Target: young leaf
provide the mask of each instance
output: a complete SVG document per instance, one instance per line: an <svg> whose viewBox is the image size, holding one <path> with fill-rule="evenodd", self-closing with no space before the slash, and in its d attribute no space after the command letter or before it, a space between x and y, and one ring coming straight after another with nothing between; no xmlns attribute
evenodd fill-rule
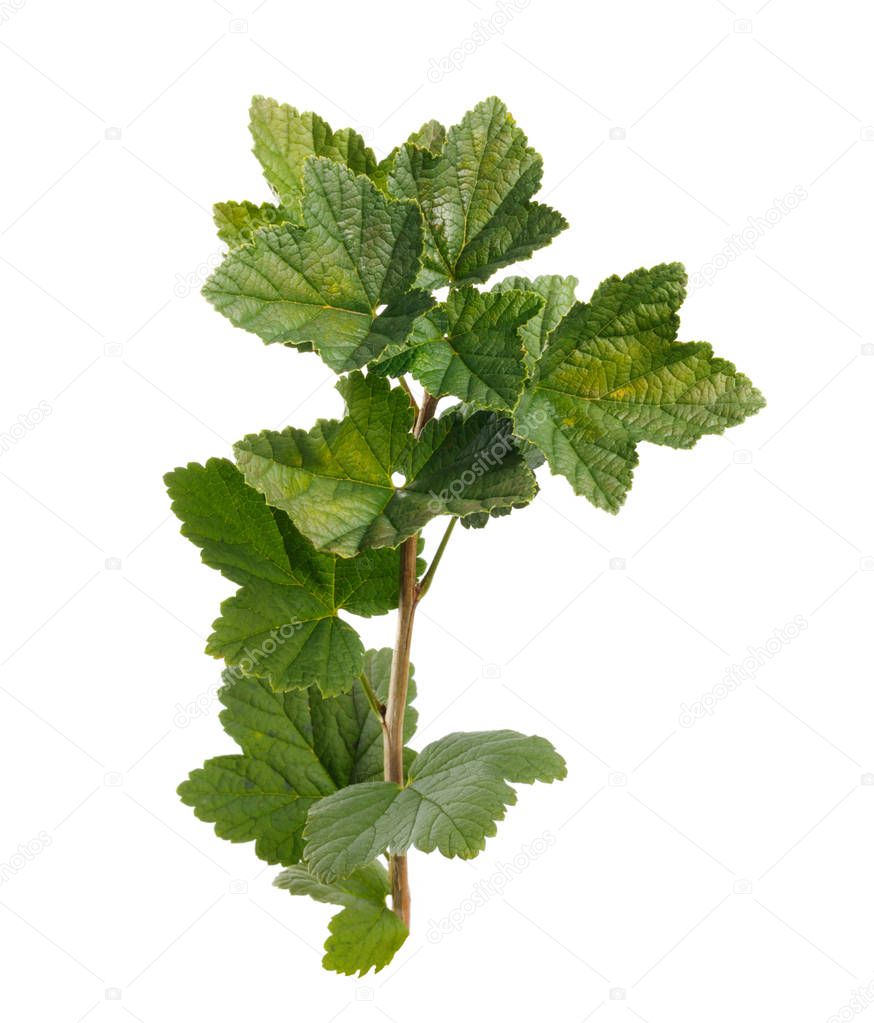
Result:
<svg viewBox="0 0 874 1023"><path fill-rule="evenodd" d="M347 557L367 548L397 545L439 514L464 515L529 501L536 489L534 476L512 439L510 421L483 411L466 418L454 410L428 424L417 441L409 434L414 416L406 394L379 377L354 373L338 382L337 388L346 401L347 414L343 420L320 421L308 432L290 427L280 433L269 431L245 438L234 447L238 463L249 484L263 493L270 504L287 512L299 530L319 548ZM391 477L400 472L406 480L397 486Z"/></svg>
<svg viewBox="0 0 874 1023"><path fill-rule="evenodd" d="M310 158L303 170L302 226L287 223L257 230L249 243L231 250L203 287L203 294L233 323L255 333L267 343L312 344L324 361L338 374L356 368L379 356L389 345L403 343L416 317L433 305L433 298L421 291L409 292L418 269L422 240L421 216L414 203L395 200L383 194L366 178L327 158Z"/></svg>
<svg viewBox="0 0 874 1023"><path fill-rule="evenodd" d="M542 449L554 473L566 476L576 491L597 506L615 513L625 500L637 459L636 443L646 441L678 448L690 448L704 434L721 433L764 406L763 397L730 362L714 357L711 346L703 342L679 343L675 341L679 323L677 312L685 296L686 274L681 264L674 263L635 271L624 278L610 277L599 286L589 303L577 303L554 330L516 412L521 435Z"/></svg>
<svg viewBox="0 0 874 1023"><path fill-rule="evenodd" d="M358 133L349 128L333 132L327 122L313 112L300 113L293 107L262 96L255 96L250 107L250 129L254 142L253 152L262 165L265 177L291 219L299 221L301 213L302 183L304 164L312 156L324 157L346 166L355 174L372 175L376 169L376 157Z"/></svg>
<svg viewBox="0 0 874 1023"><path fill-rule="evenodd" d="M349 561L315 551L282 511L268 507L260 493L248 486L239 470L229 460L211 459L204 467L194 463L167 474L165 478L175 514L183 521L182 533L202 549L202 560L242 587L237 594L223 603L206 651L249 673L266 678L277 691L316 684L327 694L349 689L362 670L364 650L356 632L337 616L340 608L365 617L385 613L397 605L398 551L371 551Z"/></svg>
<svg viewBox="0 0 874 1023"><path fill-rule="evenodd" d="M438 155L443 146L446 136L446 128L435 119L427 122L409 136L407 140L407 145L424 150L434 156ZM384 159L379 162L376 172L370 175L372 179L383 191L388 191L388 177L394 166L400 147L395 147Z"/></svg>
<svg viewBox="0 0 874 1023"><path fill-rule="evenodd" d="M388 177L388 191L399 197L416 199L424 214L426 226L425 252L418 286L432 289L454 282L485 281L495 269L531 255L534 250L548 243L568 225L560 213L530 199L539 188L542 174L542 158L527 146L527 140L501 101L492 97L481 102L447 133L446 141L438 155L411 143L398 150Z"/></svg>
<svg viewBox="0 0 874 1023"><path fill-rule="evenodd" d="M410 144L427 151L433 155L438 155L442 149L446 139L446 128L439 122L433 119L423 124L417 131L411 134L407 141Z"/></svg>
<svg viewBox="0 0 874 1023"><path fill-rule="evenodd" d="M408 936L407 928L396 914L386 906L386 898L391 893L387 870L378 862L374 862L356 871L348 877L330 884L321 883L301 864L282 871L274 881L274 885L295 895L307 895L317 901L344 907L329 923L330 934L325 943L326 954L321 962L325 968L342 974L362 976L372 968L376 973L389 963Z"/></svg>
<svg viewBox="0 0 874 1023"><path fill-rule="evenodd" d="M406 786L381 781L345 788L311 807L305 832L307 862L313 875L326 883L347 876L387 849L400 853L413 846L427 853L436 849L448 857L472 858L484 849L486 837L496 834L496 822L504 818L505 808L516 802L515 792L507 783L551 782L565 777L566 765L547 740L506 730L491 732L453 733L427 746L410 764Z"/></svg>
<svg viewBox="0 0 874 1023"><path fill-rule="evenodd" d="M256 854L268 863L295 864L302 856L302 833L308 809L318 800L340 789L382 777L381 727L359 682L348 693L323 699L314 688L277 694L265 680L228 670L219 697L225 708L220 716L226 732L239 744L242 753L210 759L178 787L182 802L193 808L198 819L215 824L216 835L234 842L256 841ZM363 674L380 699L387 699L391 650L367 651ZM408 705L404 734L408 739L415 730L416 714ZM416 697L411 668L408 701Z"/></svg>
<svg viewBox="0 0 874 1023"><path fill-rule="evenodd" d="M501 292L481 293L469 285L450 292L446 301L423 315L415 324L409 340L414 349L408 371L435 397L453 395L478 408L510 412L517 404L526 375L520 329L540 312L544 299L532 292L506 289Z"/></svg>
<svg viewBox="0 0 874 1023"><path fill-rule="evenodd" d="M491 288L491 293L502 293L512 290L533 292L541 296L543 303L539 311L520 327L520 334L525 350L525 363L530 373L547 344L550 334L575 303L575 290L579 280L571 276L547 275L532 279L516 276L507 277Z"/></svg>
<svg viewBox="0 0 874 1023"><path fill-rule="evenodd" d="M227 243L230 248L249 243L253 240L254 233L264 227L281 224L291 219L284 208L268 203L263 203L259 206L247 201L241 203L229 201L215 204L213 208L214 221L218 230L218 237Z"/></svg>

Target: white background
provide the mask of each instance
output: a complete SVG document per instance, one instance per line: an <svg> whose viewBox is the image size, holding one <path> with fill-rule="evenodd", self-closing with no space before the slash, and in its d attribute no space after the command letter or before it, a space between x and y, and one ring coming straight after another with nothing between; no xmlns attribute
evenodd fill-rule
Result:
<svg viewBox="0 0 874 1023"><path fill-rule="evenodd" d="M558 3L358 3L112 2L0 2L3 152L0 281L5 354L0 431L45 402L51 412L0 455L4 539L0 746L3 758L0 909L4 1019L80 1023L270 1020L439 1022L448 1018L668 1023L851 1019L853 990L873 983L874 809L871 672L872 530L871 184L874 164L870 5L848 1ZM419 619L414 647L424 743L452 730L507 726L548 736L569 759L566 782L524 790L483 857L469 864L413 855L414 933L389 969L358 982L322 972L319 963L329 909L276 891L250 848L221 842L176 799L175 785L206 757L231 750L210 697L219 666L200 651L228 584L204 568L171 519L160 476L175 465L223 454L244 433L339 413L329 371L315 358L265 346L213 313L198 290L219 252L208 213L213 200L269 197L245 130L249 96L263 92L363 131L380 155L430 116L451 124L483 96L501 95L546 161L542 197L565 213L572 227L519 271L576 274L584 298L604 276L674 259L713 278L686 301L681 339L708 338L767 394L769 407L746 425L682 453L645 445L630 501L618 518L597 511L546 472L538 503L475 534L458 529ZM771 654L688 728L680 715L771 638ZM751 218L766 221L730 262L719 254ZM363 624L371 646L391 642L390 616ZM471 913L471 895L496 876L510 881ZM806 195L788 214L768 214L796 188ZM806 627L790 642L773 637L798 615ZM451 916L456 926L438 942L429 924ZM492 37L477 47L466 41L484 21Z"/></svg>

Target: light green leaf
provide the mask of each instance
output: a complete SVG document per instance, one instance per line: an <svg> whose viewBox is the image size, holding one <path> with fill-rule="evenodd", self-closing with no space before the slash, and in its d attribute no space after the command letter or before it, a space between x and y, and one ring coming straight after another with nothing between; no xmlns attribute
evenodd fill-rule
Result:
<svg viewBox="0 0 874 1023"><path fill-rule="evenodd" d="M326 699L314 688L277 694L266 680L227 670L219 697L225 708L220 716L226 732L238 743L242 753L213 758L191 774L178 790L182 801L193 808L199 819L215 824L216 835L234 842L256 841L256 855L270 863L293 864L302 856L302 833L308 809L319 799L343 788L383 777L382 729L359 680L349 692ZM367 651L362 672L382 702L387 698L391 650ZM411 669L404 734L408 739L415 731L416 713L409 705L416 692ZM407 751L408 761L415 755Z"/></svg>
<svg viewBox="0 0 874 1023"><path fill-rule="evenodd" d="M467 285L450 293L446 301L422 316L415 324L409 340L414 350L409 370L432 396L454 395L475 407L499 411L511 411L517 403L526 377L520 328L539 313L544 299L532 292L505 290L499 293L482 293Z"/></svg>
<svg viewBox="0 0 874 1023"><path fill-rule="evenodd" d="M175 513L183 522L182 533L202 549L202 560L242 586L238 593L223 603L206 651L249 674L266 678L277 691L316 684L327 694L349 689L363 668L364 650L356 631L337 616L341 608L363 617L384 613L396 606L400 554L396 551L370 551L348 560L316 551L282 511L268 506L259 492L247 485L240 471L229 460L211 459L204 467L193 463L165 476Z"/></svg>
<svg viewBox="0 0 874 1023"><path fill-rule="evenodd" d="M407 141L410 144L427 151L433 155L438 155L442 149L446 139L446 128L439 122L433 119L423 124L417 131L412 133Z"/></svg>
<svg viewBox="0 0 874 1023"><path fill-rule="evenodd" d="M577 303L555 329L517 409L517 432L542 450L554 473L566 476L576 493L584 495L595 505L615 513L625 500L637 459L636 445L642 441L689 449L704 434L720 433L758 411L765 404L761 395L730 362L714 357L711 346L705 342L676 343L679 320L677 312L685 296L686 275L681 263L636 270L624 278L610 277L599 286L589 303Z"/></svg>
<svg viewBox="0 0 874 1023"><path fill-rule="evenodd" d="M550 242L567 224L559 213L530 199L540 186L543 164L501 101L494 97L482 101L449 131L439 155L414 143L400 148L388 175L388 190L398 197L416 199L424 214L426 226L425 254L418 285L429 289L453 282L484 281L497 268L530 256L534 250Z"/></svg>
<svg viewBox="0 0 874 1023"><path fill-rule="evenodd" d="M342 974L362 976L372 968L376 973L389 963L408 936L406 925L385 905L391 889L387 872L380 863L375 862L363 867L345 879L329 884L324 884L315 879L304 864L285 869L274 881L274 885L296 895L307 895L317 901L344 907L329 923L330 935L325 943L326 954L322 961L324 967Z"/></svg>
<svg viewBox="0 0 874 1023"><path fill-rule="evenodd" d="M446 137L446 128L436 120L432 120L425 123L408 137L407 144L436 156L442 148ZM379 164L376 171L371 176L375 183L384 191L388 191L388 178L393 168L401 147L395 147Z"/></svg>
<svg viewBox="0 0 874 1023"><path fill-rule="evenodd" d="M513 440L510 420L482 411L466 418L454 409L428 424L417 441L409 434L414 416L406 394L380 377L353 373L336 384L347 405L344 420L320 420L309 432L289 427L280 433L269 431L245 438L235 446L236 459L249 485L263 493L269 504L288 513L298 529L319 548L347 557L367 548L397 545L439 514L464 515L528 501L535 493L536 480ZM395 472L404 476L404 483L394 483Z"/></svg>
<svg viewBox="0 0 874 1023"><path fill-rule="evenodd" d="M372 175L376 169L376 157L358 133L349 128L333 132L327 122L313 112L300 113L293 107L262 96L255 96L250 107L250 129L254 142L253 152L262 165L265 177L292 219L300 220L303 189L303 173L306 160L311 156L324 157L348 167L355 174Z"/></svg>
<svg viewBox="0 0 874 1023"><path fill-rule="evenodd" d="M256 231L264 227L281 224L291 219L283 208L269 203L263 203L259 206L247 201L241 203L229 201L215 204L213 208L214 221L218 230L218 236L232 248L251 242Z"/></svg>
<svg viewBox="0 0 874 1023"><path fill-rule="evenodd" d="M345 877L387 850L401 853L413 846L427 853L436 849L448 857L474 858L484 847L486 838L496 833L496 822L503 819L506 807L516 802L515 792L507 783L551 782L565 777L566 765L547 740L506 730L490 732L453 733L426 747L411 763L406 786L388 782L374 782L344 789L312 806L304 833L308 866L313 875L324 883Z"/></svg>
<svg viewBox="0 0 874 1023"><path fill-rule="evenodd" d="M303 171L302 227L289 223L257 230L250 243L232 249L206 283L203 293L231 322L256 334L267 343L312 344L326 363L338 373L356 368L379 356L389 345L402 343L416 317L430 307L434 300L422 291L409 292L417 272L422 242L421 216L414 203L395 200L382 194L367 178L327 158L310 158Z"/></svg>
<svg viewBox="0 0 874 1023"><path fill-rule="evenodd" d="M525 349L525 363L529 370L536 364L548 342L549 335L575 303L575 290L579 280L571 276L545 275L532 280L518 276L508 277L492 287L491 293L503 293L510 290L534 292L542 297L543 303L539 311L521 327L520 333Z"/></svg>

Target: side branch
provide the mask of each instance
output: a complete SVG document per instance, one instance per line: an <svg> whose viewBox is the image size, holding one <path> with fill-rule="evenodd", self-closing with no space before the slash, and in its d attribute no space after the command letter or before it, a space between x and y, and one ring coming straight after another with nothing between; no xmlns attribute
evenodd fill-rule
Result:
<svg viewBox="0 0 874 1023"><path fill-rule="evenodd" d="M425 574L417 587L417 602L424 597L431 585L433 578L458 519L459 517L455 516L451 518L442 538Z"/></svg>

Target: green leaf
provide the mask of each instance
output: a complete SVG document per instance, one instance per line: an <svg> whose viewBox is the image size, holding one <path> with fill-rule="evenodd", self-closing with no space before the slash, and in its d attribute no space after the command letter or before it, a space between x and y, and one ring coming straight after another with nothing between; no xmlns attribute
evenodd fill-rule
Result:
<svg viewBox="0 0 874 1023"><path fill-rule="evenodd" d="M536 294L519 290L482 293L469 285L450 292L446 301L422 316L415 324L409 342L415 348L409 371L435 397L453 395L476 407L499 411L511 411L517 403L526 377L520 328L539 312L544 300Z"/></svg>
<svg viewBox="0 0 874 1023"><path fill-rule="evenodd" d="M263 203L259 206L247 201L241 203L229 201L215 204L213 208L214 219L220 239L226 242L231 248L251 242L256 231L262 228L287 222L290 218L284 209L269 203Z"/></svg>
<svg viewBox="0 0 874 1023"><path fill-rule="evenodd" d="M428 424L417 441L410 436L414 416L406 394L380 377L353 373L339 381L336 387L347 403L344 420L320 420L309 432L290 427L280 433L268 431L245 438L235 446L236 459L249 485L263 493L269 504L288 513L298 529L319 548L347 557L367 548L397 545L439 514L465 515L531 500L537 486L533 473L518 450L508 419L480 411L466 418L455 408ZM394 483L395 472L404 476L404 483Z"/></svg>
<svg viewBox="0 0 874 1023"><path fill-rule="evenodd" d="M418 269L422 240L421 216L414 203L395 200L381 193L367 178L328 158L310 158L303 170L302 226L288 223L259 229L249 243L232 249L207 281L202 293L233 323L255 333L267 343L312 344L324 361L339 374L360 366L379 356L389 345L402 343L417 316L433 305L433 298L421 291L409 292Z"/></svg>
<svg viewBox="0 0 874 1023"><path fill-rule="evenodd" d="M329 769L338 787L383 779L383 739L381 723L370 707L361 685L356 684L349 694L329 699L310 698L311 709L315 733L320 742L320 757ZM393 652L391 648L366 651L362 673L381 702L387 702ZM413 705L417 693L412 664L409 671L406 709L404 717L404 740L409 743L416 729L419 714ZM412 749L404 748L405 762L411 763L416 754Z"/></svg>
<svg viewBox="0 0 874 1023"><path fill-rule="evenodd" d="M394 348L387 352L377 360L367 365L368 374L377 376L399 378L408 373L415 357L415 348L407 345L401 346L399 350Z"/></svg>
<svg viewBox="0 0 874 1023"><path fill-rule="evenodd" d="M508 277L492 287L491 293L502 293L512 290L533 292L541 296L543 303L540 309L519 329L525 350L525 363L530 372L539 359L548 342L548 337L575 303L575 290L579 280L571 276L545 275L532 280L518 276Z"/></svg>
<svg viewBox="0 0 874 1023"><path fill-rule="evenodd" d="M202 549L202 561L242 586L238 593L223 603L206 651L249 674L266 678L277 691L316 684L327 694L349 689L362 670L365 652L356 631L337 616L341 608L363 617L385 613L397 605L398 551L370 551L348 561L316 551L282 511L269 507L260 493L248 486L239 470L229 460L211 459L204 467L195 463L167 474L165 480L184 535Z"/></svg>
<svg viewBox="0 0 874 1023"><path fill-rule="evenodd" d="M432 120L425 123L408 137L407 144L413 147L421 149L433 155L438 155L443 146L446 136L446 128L436 120ZM388 191L388 178L394 166L401 147L395 147L379 164L375 173L370 176L383 191Z"/></svg>
<svg viewBox="0 0 874 1023"><path fill-rule="evenodd" d="M334 132L322 118L311 112L300 113L292 107L261 96L255 96L250 107L250 129L255 143L253 151L261 163L266 177L282 205L263 203L259 206L248 201L219 203L214 206L214 217L220 238L232 247L251 242L255 231L264 227L289 222L300 223L302 215L303 177L305 161L312 156L324 157L347 167L356 174L375 175L377 166L375 156L358 133L349 128Z"/></svg>
<svg viewBox="0 0 874 1023"><path fill-rule="evenodd" d="M504 730L491 732L453 733L427 746L410 765L406 786L385 782L373 782L343 789L312 806L304 833L309 870L323 883L347 876L388 849L400 853L413 846L427 853L437 849L447 857L473 858L484 848L486 838L496 833L496 822L504 818L505 808L516 802L515 792L507 783L553 782L566 776L566 765L547 740Z"/></svg>
<svg viewBox="0 0 874 1023"><path fill-rule="evenodd" d="M490 512L475 513L464 517L460 520L463 527L470 529L477 529L484 528L494 518L506 517L515 509L527 507L530 501L506 508L496 509Z"/></svg>
<svg viewBox="0 0 874 1023"><path fill-rule="evenodd" d="M376 169L376 158L358 133L349 128L333 132L327 122L313 112L300 113L293 107L262 96L255 96L250 107L250 129L254 142L253 152L262 165L265 177L292 219L298 220L301 214L301 201L304 187L302 181L305 162L311 156L324 157L347 167L355 174L372 175Z"/></svg>
<svg viewBox="0 0 874 1023"><path fill-rule="evenodd" d="M304 590L277 587L271 584L253 584L244 587L221 604L221 615L213 624L213 631L208 640L206 652L247 673L267 678L275 689L284 690L317 684L324 694L346 691L352 684L363 657L364 649L358 634L348 624L337 617L337 611L327 595L314 596Z"/></svg>
<svg viewBox="0 0 874 1023"><path fill-rule="evenodd" d="M277 694L266 680L227 670L219 697L225 708L220 716L226 732L238 743L242 753L213 758L191 774L178 790L183 803L194 808L197 818L214 824L217 836L235 842L256 841L256 854L267 862L288 865L298 862L303 852L302 834L307 812L315 802L339 789L382 778L382 728L359 681L346 693L325 699L313 688ZM362 672L382 702L387 698L391 650L367 651ZM409 739L415 729L417 713L409 706L416 692L411 669L404 734Z"/></svg>
<svg viewBox="0 0 874 1023"><path fill-rule="evenodd" d="M577 303L556 327L517 409L517 432L543 450L553 472L565 476L576 491L597 506L615 513L625 500L638 459L636 445L642 441L687 449L705 434L720 433L758 411L765 404L761 395L730 362L714 357L711 346L705 342L676 343L679 320L677 312L685 296L686 273L678 263L637 270L624 278L612 277L601 283L589 303Z"/></svg>
<svg viewBox="0 0 874 1023"><path fill-rule="evenodd" d="M412 133L407 141L410 144L427 151L433 155L438 155L442 149L446 139L446 128L439 122L433 119L423 124L417 131Z"/></svg>
<svg viewBox="0 0 874 1023"><path fill-rule="evenodd" d="M274 880L274 885L296 895L307 895L317 901L344 907L329 923L330 935L325 943L326 954L322 961L324 967L342 974L362 976L372 968L376 973L389 963L408 936L407 926L385 904L391 891L387 870L379 863L374 862L356 871L347 878L330 884L322 883L312 876L304 864L286 869Z"/></svg>
<svg viewBox="0 0 874 1023"><path fill-rule="evenodd" d="M417 199L425 217L426 236L422 270L417 284L428 289L454 282L485 281L495 269L531 255L534 250L550 242L567 224L561 214L530 199L539 188L542 174L542 158L528 146L525 134L518 128L502 102L493 96L480 103L449 131L440 154L410 142L398 151L388 175L388 190L399 197Z"/></svg>

